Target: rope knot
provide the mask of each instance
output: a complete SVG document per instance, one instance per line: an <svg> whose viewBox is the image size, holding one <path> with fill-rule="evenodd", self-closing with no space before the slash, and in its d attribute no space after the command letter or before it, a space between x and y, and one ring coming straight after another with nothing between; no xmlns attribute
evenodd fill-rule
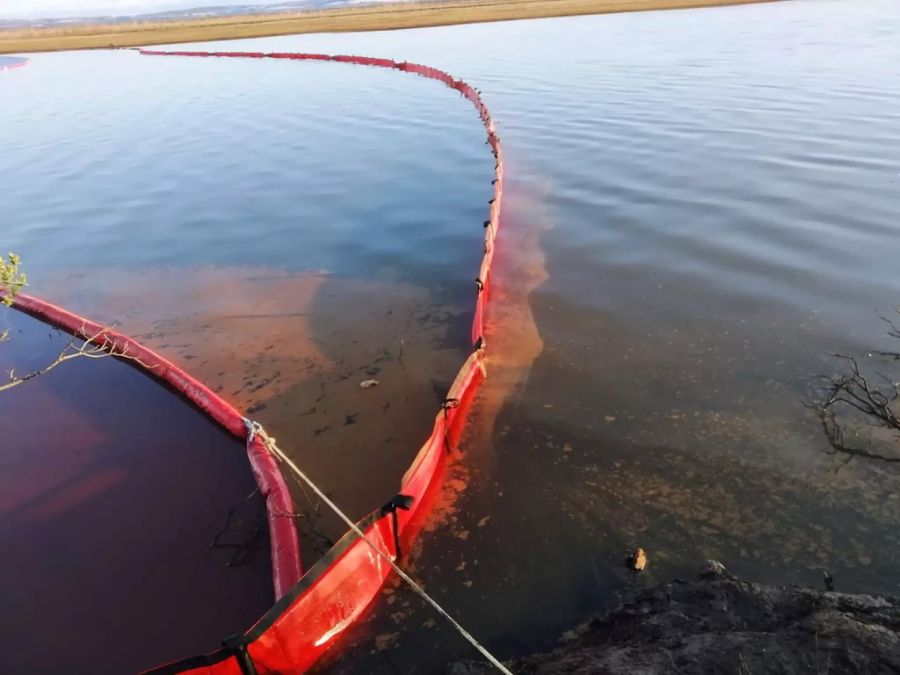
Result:
<svg viewBox="0 0 900 675"><path fill-rule="evenodd" d="M261 424L243 416L241 419L247 431L247 443L249 444L253 442L258 435L267 446L274 443L274 439L268 436Z"/></svg>

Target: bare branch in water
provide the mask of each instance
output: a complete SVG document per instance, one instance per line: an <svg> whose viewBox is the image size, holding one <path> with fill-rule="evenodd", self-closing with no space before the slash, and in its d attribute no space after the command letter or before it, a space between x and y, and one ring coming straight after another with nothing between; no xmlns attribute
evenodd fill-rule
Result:
<svg viewBox="0 0 900 675"><path fill-rule="evenodd" d="M833 452L889 462L900 462L900 455L888 455L877 452L871 448L849 443L846 439L845 426L847 416L861 418L866 423L857 427L856 436L865 427L886 429L889 434L896 434L894 440L900 443L900 375L891 376L882 372L874 371L874 376L866 377L855 357L838 354L834 354L846 363L846 371L841 375L821 377L825 384L821 401L809 406L817 415ZM889 327L888 336L900 339L900 329L895 322L882 315L878 315ZM872 353L893 360L900 360L900 352L879 352Z"/></svg>
<svg viewBox="0 0 900 675"><path fill-rule="evenodd" d="M900 463L900 456L891 456L878 453L866 448L848 444L845 438L843 429L837 422L833 411L819 406L811 406L819 417L823 430L832 449L830 454L844 454L851 458L855 456L884 461L891 463Z"/></svg>
<svg viewBox="0 0 900 675"><path fill-rule="evenodd" d="M136 357L128 353L130 344L126 343L124 348L117 349L115 341L110 337L112 328L103 328L91 336L83 324L80 331L75 334L75 338L66 345L54 361L43 367L18 377L13 369L7 371L7 382L0 384L0 392L10 390L51 371L67 361L78 358L88 358L95 359L113 356L134 361L148 369L153 369ZM15 297L27 284L27 277L21 270L21 258L14 253L10 253L5 257L0 254L0 308L13 307ZM9 330L2 330L0 334L0 343L9 340Z"/></svg>
<svg viewBox="0 0 900 675"><path fill-rule="evenodd" d="M137 357L129 356L127 348L117 350L114 343L108 336L112 328L105 328L90 336L82 331L82 337L74 339L66 345L54 361L43 367L20 376L16 374L14 370L7 371L8 381L0 385L0 393L12 389L40 376L50 372L62 364L73 359L82 358L98 359L112 356L132 360L145 366Z"/></svg>
<svg viewBox="0 0 900 675"><path fill-rule="evenodd" d="M879 313L879 317L888 325L889 329L887 335L893 338L900 339L900 327L889 318ZM896 360L900 360L900 352L890 351L877 351L876 353L881 356ZM897 308L897 313L900 314L900 308Z"/></svg>

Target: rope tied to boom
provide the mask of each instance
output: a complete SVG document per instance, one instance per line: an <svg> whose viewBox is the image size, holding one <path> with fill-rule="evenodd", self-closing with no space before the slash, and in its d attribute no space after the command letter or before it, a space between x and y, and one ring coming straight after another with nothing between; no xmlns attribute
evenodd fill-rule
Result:
<svg viewBox="0 0 900 675"><path fill-rule="evenodd" d="M298 465L277 446L276 439L270 436L260 423L246 418L241 418L247 430L247 444L251 443L258 437L270 453L291 471L294 475L305 483L371 550L388 564L409 587L445 619L449 622L452 627L499 671L505 675L512 675L511 671L456 620L410 576L397 564L394 558L387 554L368 537L357 524L351 519L300 469Z"/></svg>

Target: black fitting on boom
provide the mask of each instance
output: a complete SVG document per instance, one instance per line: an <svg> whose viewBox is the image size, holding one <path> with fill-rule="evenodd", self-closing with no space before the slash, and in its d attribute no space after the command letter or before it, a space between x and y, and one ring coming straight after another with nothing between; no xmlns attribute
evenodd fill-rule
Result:
<svg viewBox="0 0 900 675"><path fill-rule="evenodd" d="M397 514L398 509L405 510L409 510L414 502L415 498L409 495L398 494L380 508L380 516L391 515L396 556L398 560L401 558L401 547L399 535L399 526Z"/></svg>
<svg viewBox="0 0 900 675"><path fill-rule="evenodd" d="M247 650L243 635L239 633L235 633L222 640L223 647L230 655L234 656L240 668L242 675L259 675Z"/></svg>

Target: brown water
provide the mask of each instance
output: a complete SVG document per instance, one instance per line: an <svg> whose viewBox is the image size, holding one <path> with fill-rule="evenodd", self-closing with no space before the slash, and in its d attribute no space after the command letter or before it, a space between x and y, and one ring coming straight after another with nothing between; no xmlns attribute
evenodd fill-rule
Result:
<svg viewBox="0 0 900 675"><path fill-rule="evenodd" d="M491 364L461 457L454 457L448 499L409 565L417 577L466 626L503 657L550 645L561 631L609 605L620 588L692 573L709 556L753 580L818 584L826 567L842 591L900 592L898 467L829 455L817 421L802 403L814 393L814 377L835 367L829 351L864 352L885 342L875 308L887 312L900 301L900 144L898 140L900 15L892 1L839 1L537 21L372 34L304 36L231 44L229 48L367 53L431 63L480 87L500 124L510 178L490 321ZM20 159L3 214L15 213L8 243L32 261L40 292L83 311L113 320L202 374L261 420L341 504L359 516L391 496L463 354L491 164L476 117L452 92L401 74L325 65L157 60L101 53L36 57L19 95L42 96L47 110L67 110L52 123L13 97L4 156ZM450 659L473 656L471 649L406 590L392 588L326 669L336 672L439 672ZM307 559L341 530L298 491ZM621 558L635 544L647 549L651 567L638 580L625 573ZM64 76L79 82L79 95L51 85ZM357 383L371 376L382 384L364 392Z"/></svg>

